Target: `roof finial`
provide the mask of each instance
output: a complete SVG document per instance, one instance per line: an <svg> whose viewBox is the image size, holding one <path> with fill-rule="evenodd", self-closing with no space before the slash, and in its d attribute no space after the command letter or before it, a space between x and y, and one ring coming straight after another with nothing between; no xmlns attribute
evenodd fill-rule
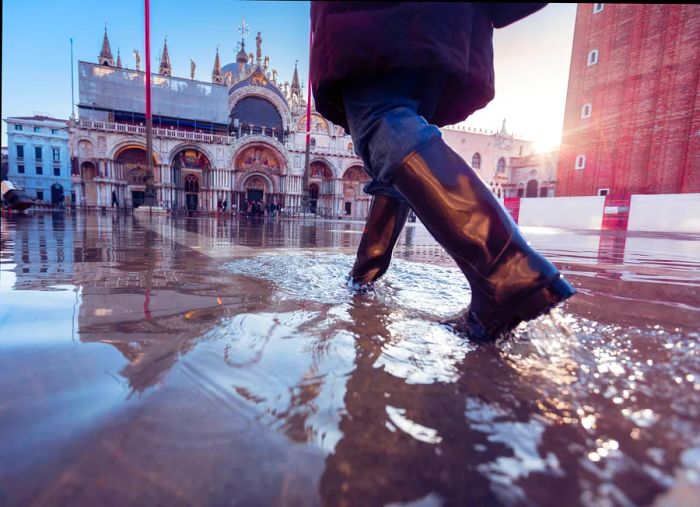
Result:
<svg viewBox="0 0 700 507"><path fill-rule="evenodd" d="M219 53L219 44L217 44L214 66L212 73L212 83L222 84L224 83L224 79L221 71L221 67Z"/></svg>
<svg viewBox="0 0 700 507"><path fill-rule="evenodd" d="M301 87L299 82L298 71L298 58L295 62L295 68L291 85L290 92L292 96L296 94L301 99Z"/></svg>
<svg viewBox="0 0 700 507"><path fill-rule="evenodd" d="M116 65L116 67L121 68L122 66L122 64L120 56L120 50L118 47L118 55Z"/></svg>
<svg viewBox="0 0 700 507"><path fill-rule="evenodd" d="M164 41L164 46L160 62L159 70L159 74L166 76L172 76L172 71L169 56L167 44L167 34Z"/></svg>
<svg viewBox="0 0 700 507"><path fill-rule="evenodd" d="M110 66L114 66L114 60L112 55L107 32L107 25L105 22L105 28L102 47L98 60L100 65Z"/></svg>

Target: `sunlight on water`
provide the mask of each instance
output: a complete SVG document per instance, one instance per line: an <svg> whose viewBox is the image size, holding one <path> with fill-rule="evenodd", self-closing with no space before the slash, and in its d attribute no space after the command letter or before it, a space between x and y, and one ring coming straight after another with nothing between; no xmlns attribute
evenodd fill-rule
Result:
<svg viewBox="0 0 700 507"><path fill-rule="evenodd" d="M490 477L493 493L505 504L523 503L528 493L516 483L537 474L564 477L560 452L544 443L545 434L569 427L580 450L577 466L613 481L637 460L650 460L643 468L661 483L669 484L672 478L661 469L670 456L660 453L638 451L670 432L687 443L693 439L691 422L699 419L698 374L700 363L694 343L679 333L670 332L661 328L633 328L603 324L555 311L534 321L519 326L509 337L499 340L496 352L530 390L535 411L525 419L517 419L499 403L488 403L472 396L466 399L465 420L472 430L486 434L489 442L510 447L512 456L498 456L477 466L480 471ZM300 255L267 255L233 261L226 266L234 273L265 278L270 281L285 280L279 287L278 297L285 300L312 301L331 306L339 325L357 325L347 314L348 303L359 297L368 304L362 318L371 319L373 307L383 325L375 328L383 345L372 366L413 385L459 382L471 354L483 354L477 346L451 333L439 320L456 313L468 304L470 291L458 269L395 260L385 278L376 284L375 291L357 297L342 283L355 258L347 255L307 254ZM438 429L408 416L405 408L387 405L388 430L404 432L422 443L438 445L444 440ZM612 497L623 503L632 501L626 492L612 484L596 485L583 481L582 503L594 505ZM694 468L686 465L683 474L693 477ZM669 416L659 417L659 402ZM477 443L474 450L483 452L487 448ZM679 447L667 441L662 447ZM659 349L667 356L659 361Z"/></svg>

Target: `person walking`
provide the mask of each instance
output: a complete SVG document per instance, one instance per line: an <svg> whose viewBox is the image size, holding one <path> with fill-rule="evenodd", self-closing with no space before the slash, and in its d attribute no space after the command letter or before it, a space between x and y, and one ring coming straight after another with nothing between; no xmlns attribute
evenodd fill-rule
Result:
<svg viewBox="0 0 700 507"><path fill-rule="evenodd" d="M488 104L494 98L493 29L505 27L543 8L547 4L521 3L413 3L329 2L311 2L311 83L317 111L350 132L355 148L371 178L364 191L374 196L350 278L355 287L370 285L387 271L392 252L411 209L455 261L469 282L473 296L467 309L451 323L454 329L478 340L491 341L524 321L537 317L576 293L553 264L528 245L512 218L469 165L443 141L439 127L457 123Z"/></svg>

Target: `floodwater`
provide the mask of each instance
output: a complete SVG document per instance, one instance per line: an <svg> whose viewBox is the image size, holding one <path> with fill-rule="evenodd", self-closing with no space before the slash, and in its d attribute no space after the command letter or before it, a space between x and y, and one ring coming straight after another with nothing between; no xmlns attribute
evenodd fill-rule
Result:
<svg viewBox="0 0 700 507"><path fill-rule="evenodd" d="M0 293L0 506L53 505L371 506L494 505L697 506L700 491L700 238L691 236L605 234L536 229L524 230L529 241L558 265L580 293L553 314L524 325L496 344L476 346L439 324L468 304L470 290L456 267L420 224L409 224L400 239L392 268L371 294L353 294L344 285L363 224L333 221L136 218L132 216L36 213L2 218Z"/></svg>

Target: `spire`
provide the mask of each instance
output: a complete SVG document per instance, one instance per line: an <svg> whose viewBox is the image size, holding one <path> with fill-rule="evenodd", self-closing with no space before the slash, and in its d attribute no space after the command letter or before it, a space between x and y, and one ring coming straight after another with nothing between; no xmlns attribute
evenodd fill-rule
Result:
<svg viewBox="0 0 700 507"><path fill-rule="evenodd" d="M245 50L245 44L244 39L242 39L240 45L240 49L237 54L237 60L236 58L237 63L241 63L246 64L248 60L248 57Z"/></svg>
<svg viewBox="0 0 700 507"><path fill-rule="evenodd" d="M122 64L120 56L120 51L118 48L118 56L117 58L116 67L121 68L122 68Z"/></svg>
<svg viewBox="0 0 700 507"><path fill-rule="evenodd" d="M508 134L506 130L506 120L504 117L502 124L501 130L500 133L506 135Z"/></svg>
<svg viewBox="0 0 700 507"><path fill-rule="evenodd" d="M293 95L296 93L300 98L301 94L301 88L299 82L298 71L297 67L298 61L299 60L295 61L295 68L293 76L292 83L290 89L291 94Z"/></svg>
<svg viewBox="0 0 700 507"><path fill-rule="evenodd" d="M170 63L167 45L167 36L165 39L164 46L160 63L159 74L166 76L172 76L172 71Z"/></svg>
<svg viewBox="0 0 700 507"><path fill-rule="evenodd" d="M114 60L112 55L107 33L107 28L105 25L105 29L102 47L99 57L99 65L114 66Z"/></svg>
<svg viewBox="0 0 700 507"><path fill-rule="evenodd" d="M216 54L213 71L212 72L212 83L222 84L224 83L224 79L221 71L221 67L219 54L218 45L217 47Z"/></svg>

